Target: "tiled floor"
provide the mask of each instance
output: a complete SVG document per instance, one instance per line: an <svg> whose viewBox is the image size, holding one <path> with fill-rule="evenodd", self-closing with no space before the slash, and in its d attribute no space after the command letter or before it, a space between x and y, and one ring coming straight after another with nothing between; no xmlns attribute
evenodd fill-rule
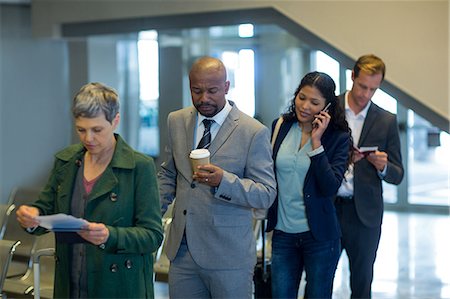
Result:
<svg viewBox="0 0 450 299"><path fill-rule="evenodd" d="M406 299L425 299L450 298L450 217L442 215L413 214L386 212L384 218L382 233L375 269L373 288L373 298ZM343 255L337 269L335 278L333 298L342 299L348 299L350 292L348 282L349 274L347 257ZM167 283L157 282L155 286L155 298L160 299L168 298ZM303 281L298 298L302 298L304 282Z"/></svg>

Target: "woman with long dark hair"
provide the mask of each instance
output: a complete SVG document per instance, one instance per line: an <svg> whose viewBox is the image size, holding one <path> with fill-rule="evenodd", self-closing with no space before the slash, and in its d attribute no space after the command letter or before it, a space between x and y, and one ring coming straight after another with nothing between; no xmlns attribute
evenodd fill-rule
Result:
<svg viewBox="0 0 450 299"><path fill-rule="evenodd" d="M305 298L331 298L333 278L340 254L340 231L333 202L334 197L340 185L348 165L350 149L352 144L350 130L346 121L344 112L335 95L335 84L331 77L324 73L311 72L304 77L297 88L287 112L281 116L282 120L279 130L275 130L277 119L272 124L275 139L273 155L278 188L278 196L268 213L268 231L274 230L272 240L272 290L274 298L297 298L302 272L306 273L306 283Z"/></svg>

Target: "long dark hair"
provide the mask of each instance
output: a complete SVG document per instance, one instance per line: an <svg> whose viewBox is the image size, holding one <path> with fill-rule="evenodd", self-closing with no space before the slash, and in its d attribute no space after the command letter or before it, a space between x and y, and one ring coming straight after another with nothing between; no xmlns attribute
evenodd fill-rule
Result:
<svg viewBox="0 0 450 299"><path fill-rule="evenodd" d="M315 71L307 74L303 77L294 94L293 98L290 102L287 112L281 115L285 121L297 121L295 105L295 100L298 94L303 87L308 86L315 87L319 91L326 101L325 105L331 103L328 112L331 118L327 131L331 127L336 130L348 132L350 137L349 150L349 159L348 164L350 163L353 155L353 141L351 135L351 131L345 118L345 112L341 105L339 105L339 100L335 94L336 85L332 78L325 73Z"/></svg>

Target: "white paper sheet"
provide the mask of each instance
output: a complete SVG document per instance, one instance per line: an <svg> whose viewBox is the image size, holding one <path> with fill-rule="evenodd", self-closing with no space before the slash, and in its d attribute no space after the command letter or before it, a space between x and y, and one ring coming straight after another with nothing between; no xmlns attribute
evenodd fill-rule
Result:
<svg viewBox="0 0 450 299"><path fill-rule="evenodd" d="M56 232L64 232L77 231L81 230L83 226L87 225L87 221L83 219L74 217L74 216L61 213L59 214L50 215L44 216L39 216L35 218L40 221L40 226Z"/></svg>

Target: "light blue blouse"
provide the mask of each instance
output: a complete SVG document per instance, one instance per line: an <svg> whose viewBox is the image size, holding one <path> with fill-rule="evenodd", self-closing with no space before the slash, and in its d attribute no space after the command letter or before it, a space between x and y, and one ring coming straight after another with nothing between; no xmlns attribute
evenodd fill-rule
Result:
<svg viewBox="0 0 450 299"><path fill-rule="evenodd" d="M300 127L295 123L290 129L287 135L280 146L276 159L276 172L278 184L278 220L275 228L287 233L301 233L309 230L308 222L306 218L303 191L305 177L311 163L308 153L312 150L311 140L309 139L305 145L299 150L299 146L301 141L302 132Z"/></svg>

